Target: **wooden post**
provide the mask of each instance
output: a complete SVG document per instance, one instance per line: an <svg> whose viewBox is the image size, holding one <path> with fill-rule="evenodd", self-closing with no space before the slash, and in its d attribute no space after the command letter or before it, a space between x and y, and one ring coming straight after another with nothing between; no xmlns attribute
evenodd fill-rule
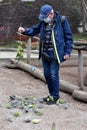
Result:
<svg viewBox="0 0 87 130"><path fill-rule="evenodd" d="M83 60L82 51L80 50L78 50L78 85L79 85L81 90L83 90Z"/></svg>
<svg viewBox="0 0 87 130"><path fill-rule="evenodd" d="M29 36L29 39L27 41L27 63L30 64L31 56L31 38Z"/></svg>

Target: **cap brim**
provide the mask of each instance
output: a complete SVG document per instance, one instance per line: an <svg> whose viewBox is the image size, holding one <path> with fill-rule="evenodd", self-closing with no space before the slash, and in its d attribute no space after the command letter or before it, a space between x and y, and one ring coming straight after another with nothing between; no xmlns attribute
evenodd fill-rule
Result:
<svg viewBox="0 0 87 130"><path fill-rule="evenodd" d="M46 17L44 15L40 14L39 17L40 20L42 20Z"/></svg>

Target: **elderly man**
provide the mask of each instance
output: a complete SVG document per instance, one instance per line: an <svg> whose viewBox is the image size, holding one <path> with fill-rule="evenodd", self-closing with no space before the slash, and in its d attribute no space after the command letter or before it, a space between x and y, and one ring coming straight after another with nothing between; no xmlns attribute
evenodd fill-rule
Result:
<svg viewBox="0 0 87 130"><path fill-rule="evenodd" d="M65 16L61 16L58 12L54 12L53 8L51 5L45 4L47 5L42 6L40 10L40 14L39 16L40 22L34 26L29 28L27 28L19 27L18 31L21 33L26 34L24 35L34 36L40 33L40 37L39 52L39 59L42 58L42 63L44 70L44 74L48 88L49 92L49 95L46 97L42 98L42 100L41 101L49 105L54 104L59 100L60 96L60 92L59 75L59 71L60 63L61 63L66 60L69 59L72 49L73 43L72 33L68 22Z"/></svg>

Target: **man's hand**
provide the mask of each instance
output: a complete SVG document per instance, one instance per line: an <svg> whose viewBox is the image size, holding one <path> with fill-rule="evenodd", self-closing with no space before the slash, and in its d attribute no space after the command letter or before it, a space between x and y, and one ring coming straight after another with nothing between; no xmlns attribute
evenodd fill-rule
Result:
<svg viewBox="0 0 87 130"><path fill-rule="evenodd" d="M68 55L64 55L64 59L67 60L71 57Z"/></svg>
<svg viewBox="0 0 87 130"><path fill-rule="evenodd" d="M23 27L19 27L18 30L19 33L21 33L25 32L25 29Z"/></svg>

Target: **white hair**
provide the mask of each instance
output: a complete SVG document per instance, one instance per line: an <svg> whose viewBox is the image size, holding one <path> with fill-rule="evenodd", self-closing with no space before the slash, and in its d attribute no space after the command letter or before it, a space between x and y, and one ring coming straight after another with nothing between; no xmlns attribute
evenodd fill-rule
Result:
<svg viewBox="0 0 87 130"><path fill-rule="evenodd" d="M53 8L50 13L54 13L54 12Z"/></svg>

